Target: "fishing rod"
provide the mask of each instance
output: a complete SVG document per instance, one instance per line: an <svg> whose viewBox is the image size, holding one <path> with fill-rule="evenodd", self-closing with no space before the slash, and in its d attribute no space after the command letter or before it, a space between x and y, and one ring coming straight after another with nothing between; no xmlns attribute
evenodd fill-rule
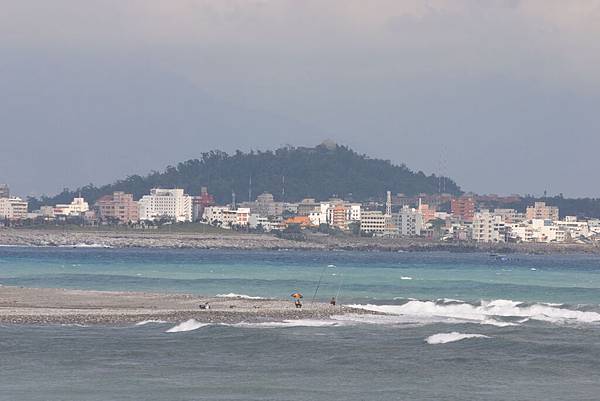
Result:
<svg viewBox="0 0 600 401"><path fill-rule="evenodd" d="M324 273L328 266L325 266L322 271L319 278L317 286L314 293L313 297L311 301L311 305L313 303L316 298L317 294L318 291L323 277Z"/></svg>
<svg viewBox="0 0 600 401"><path fill-rule="evenodd" d="M336 295L335 299L338 304L339 302L341 307L341 303L339 301L339 296L342 286L344 278L343 274L340 273L340 281L338 289L336 293Z"/></svg>

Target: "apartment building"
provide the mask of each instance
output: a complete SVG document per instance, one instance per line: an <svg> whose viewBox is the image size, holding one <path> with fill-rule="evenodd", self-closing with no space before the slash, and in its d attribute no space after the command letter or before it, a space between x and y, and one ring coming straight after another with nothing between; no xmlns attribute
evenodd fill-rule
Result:
<svg viewBox="0 0 600 401"><path fill-rule="evenodd" d="M360 228L361 232L379 235L385 234L386 230L386 226L390 218L380 211L363 211L361 215Z"/></svg>
<svg viewBox="0 0 600 401"><path fill-rule="evenodd" d="M471 239L476 242L489 243L506 242L506 230L505 223L502 216L491 213L487 210L483 210L482 212L475 213L471 227Z"/></svg>
<svg viewBox="0 0 600 401"><path fill-rule="evenodd" d="M543 202L535 202L533 206L528 206L526 209L526 219L529 220L537 219L542 220L559 220L559 208L555 206L548 206Z"/></svg>
<svg viewBox="0 0 600 401"><path fill-rule="evenodd" d="M98 218L105 221L117 221L122 223L135 222L139 221L139 207L138 202L134 201L133 195L118 191L110 195L103 196L97 200L94 206Z"/></svg>
<svg viewBox="0 0 600 401"><path fill-rule="evenodd" d="M466 222L472 222L474 217L475 211L475 200L471 197L461 197L459 198L453 198L451 201L451 213L455 216Z"/></svg>
<svg viewBox="0 0 600 401"><path fill-rule="evenodd" d="M26 219L28 212L28 202L20 198L16 197L0 197L0 219L17 220Z"/></svg>
<svg viewBox="0 0 600 401"><path fill-rule="evenodd" d="M404 205L398 213L392 213L392 220L400 236L419 236L424 229L424 221L423 216L420 211L414 208Z"/></svg>

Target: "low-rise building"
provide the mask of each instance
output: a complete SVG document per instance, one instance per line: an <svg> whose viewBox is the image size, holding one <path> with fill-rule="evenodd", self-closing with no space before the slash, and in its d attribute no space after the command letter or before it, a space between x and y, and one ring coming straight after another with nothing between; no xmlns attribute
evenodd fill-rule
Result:
<svg viewBox="0 0 600 401"><path fill-rule="evenodd" d="M564 220L559 220L554 223L571 239L576 239L582 237L589 237L590 233L589 226L587 221L578 221L576 216L566 216Z"/></svg>
<svg viewBox="0 0 600 401"><path fill-rule="evenodd" d="M508 235L512 240L524 242L540 242L544 243L557 242L564 242L566 238L566 233L557 225L552 220L534 219L520 223L516 223L508 226Z"/></svg>
<svg viewBox="0 0 600 401"><path fill-rule="evenodd" d="M81 197L77 197L69 204L57 204L53 209L53 215L56 217L77 217L81 215L89 210L89 206L85 199Z"/></svg>
<svg viewBox="0 0 600 401"><path fill-rule="evenodd" d="M250 222L254 222L255 217L251 218L251 216L260 216L259 214L252 214L249 208L238 208L233 210L225 206L211 206L204 209L203 219L210 224L224 228L245 227L249 226L253 228L257 228Z"/></svg>
<svg viewBox="0 0 600 401"><path fill-rule="evenodd" d="M298 226L301 228L305 228L312 227L313 225L309 217L310 216L295 216L284 220L283 223L286 227L294 226Z"/></svg>

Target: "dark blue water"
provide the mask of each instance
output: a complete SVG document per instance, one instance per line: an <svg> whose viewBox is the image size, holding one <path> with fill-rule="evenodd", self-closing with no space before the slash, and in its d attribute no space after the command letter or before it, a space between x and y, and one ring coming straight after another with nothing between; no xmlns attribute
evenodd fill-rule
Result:
<svg viewBox="0 0 600 401"><path fill-rule="evenodd" d="M486 254L306 252L234 252L224 251L0 248L0 284L21 286L186 292L211 295L233 293L272 297L287 297L293 288L311 294L322 279L317 298L326 299L339 291L342 302L383 309L391 315L375 319L353 317L325 322L305 321L299 325L235 326L209 325L190 331L165 333L173 324L115 327L0 326L0 400L395 400L600 400L600 258L591 256L537 256L515 255L500 260ZM466 333L487 336L456 340ZM443 334L438 344L433 336Z"/></svg>

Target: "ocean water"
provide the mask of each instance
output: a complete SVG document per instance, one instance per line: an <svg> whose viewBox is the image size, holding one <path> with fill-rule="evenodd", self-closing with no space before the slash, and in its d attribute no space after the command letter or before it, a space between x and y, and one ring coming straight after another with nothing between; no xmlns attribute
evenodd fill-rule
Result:
<svg viewBox="0 0 600 401"><path fill-rule="evenodd" d="M389 313L385 316L345 316L326 321L273 322L262 324L206 325L193 321L171 324L158 322L120 327L42 326L0 325L0 400L458 400L600 400L600 257L587 255L549 256L509 255L498 257L486 254L338 252L100 249L42 248L18 248L0 247L0 284L17 286L198 293L208 295L226 294L286 298L294 291L302 291L308 300L314 296L325 301L336 294L342 303Z"/></svg>

